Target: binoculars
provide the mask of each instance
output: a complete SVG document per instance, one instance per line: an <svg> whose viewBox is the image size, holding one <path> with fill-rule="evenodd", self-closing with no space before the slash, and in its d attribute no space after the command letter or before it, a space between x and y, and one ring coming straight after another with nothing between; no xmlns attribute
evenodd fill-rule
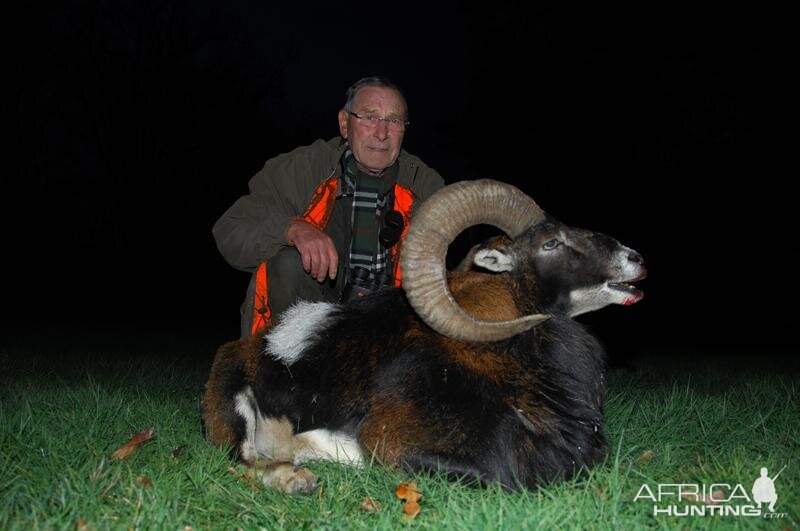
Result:
<svg viewBox="0 0 800 531"><path fill-rule="evenodd" d="M370 269L356 266L351 269L342 293L341 301L344 302L365 296L367 294L392 285L393 276L385 271L371 277ZM405 225L402 214L394 209L384 215L384 222L378 236L380 243L387 249L395 245L399 240Z"/></svg>
<svg viewBox="0 0 800 531"><path fill-rule="evenodd" d="M341 300L343 303L363 297L368 294L377 291L382 288L392 286L392 275L387 272L382 272L371 277L370 269L362 267L353 267L342 291Z"/></svg>

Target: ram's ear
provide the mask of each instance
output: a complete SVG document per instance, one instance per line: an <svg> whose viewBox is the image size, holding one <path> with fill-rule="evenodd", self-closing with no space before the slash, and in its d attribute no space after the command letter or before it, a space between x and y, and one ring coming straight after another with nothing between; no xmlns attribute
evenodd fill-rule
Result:
<svg viewBox="0 0 800 531"><path fill-rule="evenodd" d="M477 251L474 255L474 263L478 266L493 272L502 272L511 271L514 267L514 258L502 248L485 248Z"/></svg>

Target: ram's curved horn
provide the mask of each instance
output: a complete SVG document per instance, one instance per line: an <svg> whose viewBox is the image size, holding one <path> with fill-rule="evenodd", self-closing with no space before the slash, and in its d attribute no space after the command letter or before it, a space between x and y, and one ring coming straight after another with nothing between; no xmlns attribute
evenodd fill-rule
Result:
<svg viewBox="0 0 800 531"><path fill-rule="evenodd" d="M445 187L434 194L415 212L401 251L401 266L403 277L403 287L412 306L420 317L438 333L454 339L485 342L502 340L525 331L547 319L546 315L534 314L507 321L485 321L477 319L465 312L456 302L449 290L446 278L445 258L448 247L458 234L468 227L479 224L489 224L497 227L513 238L544 218L544 213L534 201L514 186L492 180L464 181Z"/></svg>

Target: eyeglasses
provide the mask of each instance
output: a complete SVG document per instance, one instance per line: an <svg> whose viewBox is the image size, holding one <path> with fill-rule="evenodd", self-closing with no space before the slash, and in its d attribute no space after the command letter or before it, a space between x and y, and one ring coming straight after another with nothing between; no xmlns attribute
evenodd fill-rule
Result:
<svg viewBox="0 0 800 531"><path fill-rule="evenodd" d="M370 114L363 114L347 111L351 115L360 120L365 127L369 129L375 129L380 122L385 124L389 130L397 132L402 131L411 123L400 118L383 118Z"/></svg>

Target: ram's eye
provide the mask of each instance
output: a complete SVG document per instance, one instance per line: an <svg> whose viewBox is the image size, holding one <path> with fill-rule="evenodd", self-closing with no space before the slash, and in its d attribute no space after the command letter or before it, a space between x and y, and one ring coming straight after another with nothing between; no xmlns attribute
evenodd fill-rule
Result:
<svg viewBox="0 0 800 531"><path fill-rule="evenodd" d="M549 240L543 244L543 249L546 250L552 250L559 246L562 243L558 240L556 239L553 239Z"/></svg>

